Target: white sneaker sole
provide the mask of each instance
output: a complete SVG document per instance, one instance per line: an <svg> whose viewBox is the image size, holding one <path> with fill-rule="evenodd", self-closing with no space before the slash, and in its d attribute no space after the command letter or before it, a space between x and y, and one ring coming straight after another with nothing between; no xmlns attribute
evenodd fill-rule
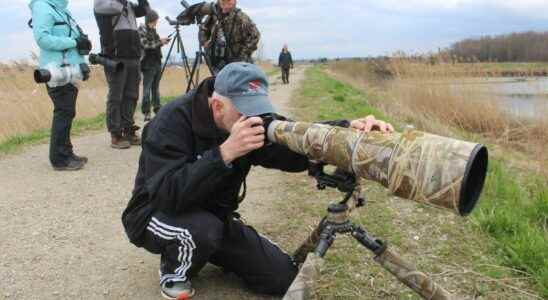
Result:
<svg viewBox="0 0 548 300"><path fill-rule="evenodd" d="M174 298L166 294L160 289L161 294L164 299L173 300L177 300L177 296L176 298ZM188 298L192 298L194 296L195 292L195 291L196 290L192 289L189 294L188 297Z"/></svg>

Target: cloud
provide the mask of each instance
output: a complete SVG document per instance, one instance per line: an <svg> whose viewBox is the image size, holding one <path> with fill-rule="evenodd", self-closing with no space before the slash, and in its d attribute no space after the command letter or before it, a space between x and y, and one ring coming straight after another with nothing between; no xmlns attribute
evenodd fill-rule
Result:
<svg viewBox="0 0 548 300"><path fill-rule="evenodd" d="M283 43L288 43L294 55L299 58L379 55L401 50L412 52L435 50L439 47L445 47L460 39L473 36L500 34L515 31L538 30L547 30L546 25L548 6L548 0L406 0L347 0L343 1L321 0L239 0L238 4L255 22L261 32L265 55L275 59ZM27 57L31 50L36 48L32 40L32 34L25 24L29 17L28 0L9 0L4 2L0 15L5 24L11 25L0 27L0 60ZM69 8L82 27L92 38L94 45L98 46L98 34L93 14L91 0L70 0ZM162 16L169 15L175 18L183 9L178 0L148 0ZM194 56L197 46L197 26L182 27L182 35L188 56ZM166 36L174 30L163 20L159 26L160 35Z"/></svg>

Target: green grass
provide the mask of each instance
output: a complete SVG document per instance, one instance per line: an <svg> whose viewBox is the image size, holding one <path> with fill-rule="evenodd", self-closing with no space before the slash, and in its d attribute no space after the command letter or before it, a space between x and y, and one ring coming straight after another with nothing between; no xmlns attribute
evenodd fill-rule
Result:
<svg viewBox="0 0 548 300"><path fill-rule="evenodd" d="M441 245L435 241L425 241L421 247L430 248L438 256L438 261L446 261L450 264L464 265L470 264L472 269L492 278L523 277L522 271L530 275L531 283L542 297L548 297L548 184L546 178L537 178L532 174L518 173L500 160L491 159L486 184L479 204L471 217L471 222L460 221L456 224L442 224L438 226L451 237ZM370 114L394 123L399 121L388 118L380 111L369 104L367 94L333 79L323 72L321 66L308 69L306 79L298 100L293 103L299 106L297 117L310 121L315 120L350 119ZM399 228L387 221L379 225L369 221L379 215L384 220L391 220L395 212L383 210L383 206L376 206L374 202L370 208L374 213L367 213L358 218L359 222L366 223L372 231L388 238L402 249L413 249L401 235L393 234ZM476 288L481 292L492 293L495 288L503 295L507 292L502 286L477 284ZM407 226L419 228L429 221L417 217L417 219L403 221ZM338 287L349 277L338 272L335 276L334 286ZM478 266L487 264L495 264L515 269L511 271L496 266L490 267ZM328 262L335 263L340 257L328 258ZM420 259L416 262L421 265Z"/></svg>
<svg viewBox="0 0 548 300"><path fill-rule="evenodd" d="M38 144L47 141L50 137L50 129L41 129L29 133L16 135L8 139L0 144L0 154L7 154L16 153L26 146ZM106 124L105 114L103 113L95 117L79 119L74 120L72 127L71 134L76 135L89 131L94 130L104 129ZM162 97L161 102L164 104L174 99L174 97Z"/></svg>
<svg viewBox="0 0 548 300"><path fill-rule="evenodd" d="M486 233L494 239L494 243L490 245L491 250L496 254L501 264L526 272L532 275L539 291L543 297L548 297L548 186L545 178L537 178L530 174L520 175L500 161L491 160L489 168L488 175L480 204L473 216L482 232Z"/></svg>
<svg viewBox="0 0 548 300"><path fill-rule="evenodd" d="M314 102L312 106L310 101L294 103L299 107L298 115L305 120L314 121L334 120L343 119L352 119L366 116L372 114L381 119L391 121L386 115L379 110L371 106L366 100L369 97L364 93L350 86L333 79L321 71L319 67L307 69L305 87L301 91L302 97L313 99ZM311 107L314 107L314 113L310 113Z"/></svg>

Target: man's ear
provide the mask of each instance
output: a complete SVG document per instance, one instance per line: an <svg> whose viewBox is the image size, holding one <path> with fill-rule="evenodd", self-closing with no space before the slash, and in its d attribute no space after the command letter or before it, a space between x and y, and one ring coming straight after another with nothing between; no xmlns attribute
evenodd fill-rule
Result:
<svg viewBox="0 0 548 300"><path fill-rule="evenodd" d="M225 105L221 100L214 98L211 101L211 109L215 117L223 114L225 109Z"/></svg>

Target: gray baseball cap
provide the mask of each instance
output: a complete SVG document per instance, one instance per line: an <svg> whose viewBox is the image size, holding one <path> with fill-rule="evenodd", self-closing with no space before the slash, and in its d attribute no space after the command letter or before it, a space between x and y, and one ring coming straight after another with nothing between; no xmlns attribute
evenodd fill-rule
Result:
<svg viewBox="0 0 548 300"><path fill-rule="evenodd" d="M236 62L227 65L220 71L216 77L214 88L215 92L230 99L240 113L246 116L256 116L264 114L276 112L268 95L268 90L269 84L265 73L256 65L244 62Z"/></svg>

